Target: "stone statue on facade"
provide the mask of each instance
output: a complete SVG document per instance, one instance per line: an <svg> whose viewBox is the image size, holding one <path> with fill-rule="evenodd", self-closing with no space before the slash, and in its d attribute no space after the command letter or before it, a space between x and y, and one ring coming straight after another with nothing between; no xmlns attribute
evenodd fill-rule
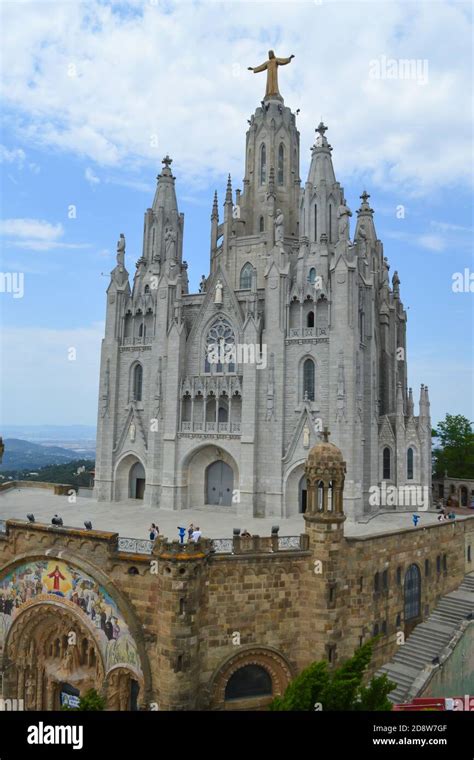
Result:
<svg viewBox="0 0 474 760"><path fill-rule="evenodd" d="M278 86L278 66L289 64L294 57L293 53L289 58L280 58L276 57L274 51L270 50L268 54L268 60L256 67L248 67L248 70L258 73L267 70L267 77L265 98L275 96L281 97Z"/></svg>
<svg viewBox="0 0 474 760"><path fill-rule="evenodd" d="M345 241L349 239L349 219L352 215L352 213L346 204L346 200L342 198L342 202L338 208L338 233L339 241Z"/></svg>
<svg viewBox="0 0 474 760"><path fill-rule="evenodd" d="M116 257L117 259L117 263L120 268L124 268L125 265L124 260L126 243L124 234L120 233L119 239L117 243L117 253Z"/></svg>
<svg viewBox="0 0 474 760"><path fill-rule="evenodd" d="M176 257L176 234L172 227L167 227L166 229L164 238L165 242L165 254L166 258L170 263L175 261Z"/></svg>
<svg viewBox="0 0 474 760"><path fill-rule="evenodd" d="M201 280L199 284L199 293L205 293L206 291L206 278L204 274L201 276Z"/></svg>
<svg viewBox="0 0 474 760"><path fill-rule="evenodd" d="M275 231L275 243L281 247L283 246L284 234L284 216L281 210L277 208L276 216L274 221Z"/></svg>
<svg viewBox="0 0 474 760"><path fill-rule="evenodd" d="M220 306L223 302L223 286L222 281L218 280L215 287L215 294L214 303Z"/></svg>

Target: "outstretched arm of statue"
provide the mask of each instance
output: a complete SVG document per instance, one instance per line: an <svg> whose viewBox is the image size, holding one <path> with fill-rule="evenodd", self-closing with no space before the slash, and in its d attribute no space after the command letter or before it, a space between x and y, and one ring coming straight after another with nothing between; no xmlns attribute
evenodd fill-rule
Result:
<svg viewBox="0 0 474 760"><path fill-rule="evenodd" d="M276 58L278 65L285 65L291 62L291 60L295 57L293 53L290 57L286 58Z"/></svg>
<svg viewBox="0 0 474 760"><path fill-rule="evenodd" d="M264 63L256 67L248 67L249 69L250 71L251 69L254 73L258 73L267 69L267 62L264 62Z"/></svg>

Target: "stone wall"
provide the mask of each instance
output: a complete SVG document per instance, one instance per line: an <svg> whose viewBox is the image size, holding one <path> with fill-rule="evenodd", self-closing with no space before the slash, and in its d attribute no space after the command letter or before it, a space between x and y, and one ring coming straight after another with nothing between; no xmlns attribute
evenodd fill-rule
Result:
<svg viewBox="0 0 474 760"><path fill-rule="evenodd" d="M416 562L421 572L421 619L430 613L440 597L455 588L472 565L467 560L467 547L474 543L474 521L470 519L368 537L345 538L341 525L307 523L305 535L289 549L279 549L278 536L233 539L233 553L216 553L209 538L188 546L158 538L151 555L119 552L117 533L79 530L8 520L6 534L0 534L0 580L17 565L38 558L68 562L97 581L115 602L128 627L139 654L141 669L139 703L143 709L261 709L270 701L268 697L225 703L225 687L232 674L243 665L258 664L271 674L274 695L283 692L291 679L311 662L327 656L336 667L373 635L376 623L382 635L375 649L372 671L391 658L396 648L396 631L407 631L403 618L403 583L408 566ZM2 668L9 664L8 637L0 658ZM9 696L18 697L14 680L8 681ZM42 597L37 609L55 601ZM374 588L374 574L379 573L379 589ZM429 576L425 576L425 560L430 561ZM80 609L75 613L81 623Z"/></svg>

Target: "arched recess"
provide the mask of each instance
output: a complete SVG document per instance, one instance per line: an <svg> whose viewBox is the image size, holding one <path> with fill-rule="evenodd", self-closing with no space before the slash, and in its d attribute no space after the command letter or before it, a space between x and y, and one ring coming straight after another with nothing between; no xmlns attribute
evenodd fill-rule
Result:
<svg viewBox="0 0 474 760"><path fill-rule="evenodd" d="M262 647L251 646L240 648L239 653L228 657L213 674L210 684L210 710L264 710L275 697L283 694L294 675L287 659L277 650L271 647ZM249 674L249 665L253 670L254 675L260 679L260 684L271 688L270 693L262 693L251 696L234 698L235 694L229 688L239 672L247 668L247 674L244 672L242 681L248 680L244 676Z"/></svg>
<svg viewBox="0 0 474 760"><path fill-rule="evenodd" d="M240 274L240 289L250 289L252 285L252 281L253 267L250 262L246 262L242 268Z"/></svg>
<svg viewBox="0 0 474 760"><path fill-rule="evenodd" d="M121 666L129 669L139 687L139 703L145 706L151 699L151 675L142 626L129 600L99 567L75 553L65 549L61 552L61 558L28 553L18 555L15 562L0 568L0 597L13 598L15 615L3 607L0 617L0 670L9 674L6 685L10 692L4 696L15 697L19 687L28 701L44 705L43 709L53 709L59 698L59 685L65 683L71 686L82 683L81 692L92 686L100 692L107 673L114 667ZM34 669L20 671L24 665L34 665ZM68 637L72 632L76 635L75 643Z"/></svg>
<svg viewBox="0 0 474 760"><path fill-rule="evenodd" d="M285 475L283 484L284 496L284 508L285 512L284 516L288 517L300 514L300 510L302 495L300 489L305 473L305 466L306 460L302 459L296 463L294 463Z"/></svg>
<svg viewBox="0 0 474 760"><path fill-rule="evenodd" d="M207 505L207 489L208 483L207 474L208 467L219 461L228 466L232 472L232 491L239 488L239 469L236 461L230 453L220 446L211 445L207 443L201 445L187 453L181 464L182 482L182 503L181 508L189 508Z"/></svg>
<svg viewBox="0 0 474 760"><path fill-rule="evenodd" d="M132 498L137 498L137 480L145 481L138 484L138 498L143 499L144 495L146 478L146 468L139 456L133 452L129 452L124 454L116 464L114 478L114 499L117 501L123 501Z"/></svg>
<svg viewBox="0 0 474 760"><path fill-rule="evenodd" d="M405 574L404 585L404 619L406 624L416 620L421 616L421 573L418 565L413 563L408 568Z"/></svg>

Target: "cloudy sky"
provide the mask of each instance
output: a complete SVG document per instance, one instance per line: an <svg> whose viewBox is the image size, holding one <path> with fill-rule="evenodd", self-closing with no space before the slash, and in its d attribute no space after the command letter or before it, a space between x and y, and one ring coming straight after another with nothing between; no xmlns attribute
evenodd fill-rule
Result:
<svg viewBox="0 0 474 760"><path fill-rule="evenodd" d="M122 0L31 2L0 0L3 28L1 58L3 117L0 151L2 178L1 222L2 420L4 424L95 424L99 359L109 272L115 264L115 245L120 231L126 234L129 272L140 254L144 211L151 203L162 156L172 155L180 210L185 212L185 253L193 289L208 270L209 220L214 188L222 204L227 172L232 172L234 188L242 186L246 123L264 95L264 77L247 71L265 60L270 47L280 56L296 55L292 63L280 71L280 87L286 104L299 113L303 182L306 177L315 128L322 118L328 126L336 174L354 211L364 187L370 192L377 230L391 264L400 273L402 297L408 310L409 379L417 399L420 382L429 385L434 423L449 413L462 413L473 419L473 298L468 279L472 266L472 9L469 2L366 2L312 1L297 2ZM453 275L467 271L465 292L452 292ZM411 61L410 76L406 77L399 61Z"/></svg>

